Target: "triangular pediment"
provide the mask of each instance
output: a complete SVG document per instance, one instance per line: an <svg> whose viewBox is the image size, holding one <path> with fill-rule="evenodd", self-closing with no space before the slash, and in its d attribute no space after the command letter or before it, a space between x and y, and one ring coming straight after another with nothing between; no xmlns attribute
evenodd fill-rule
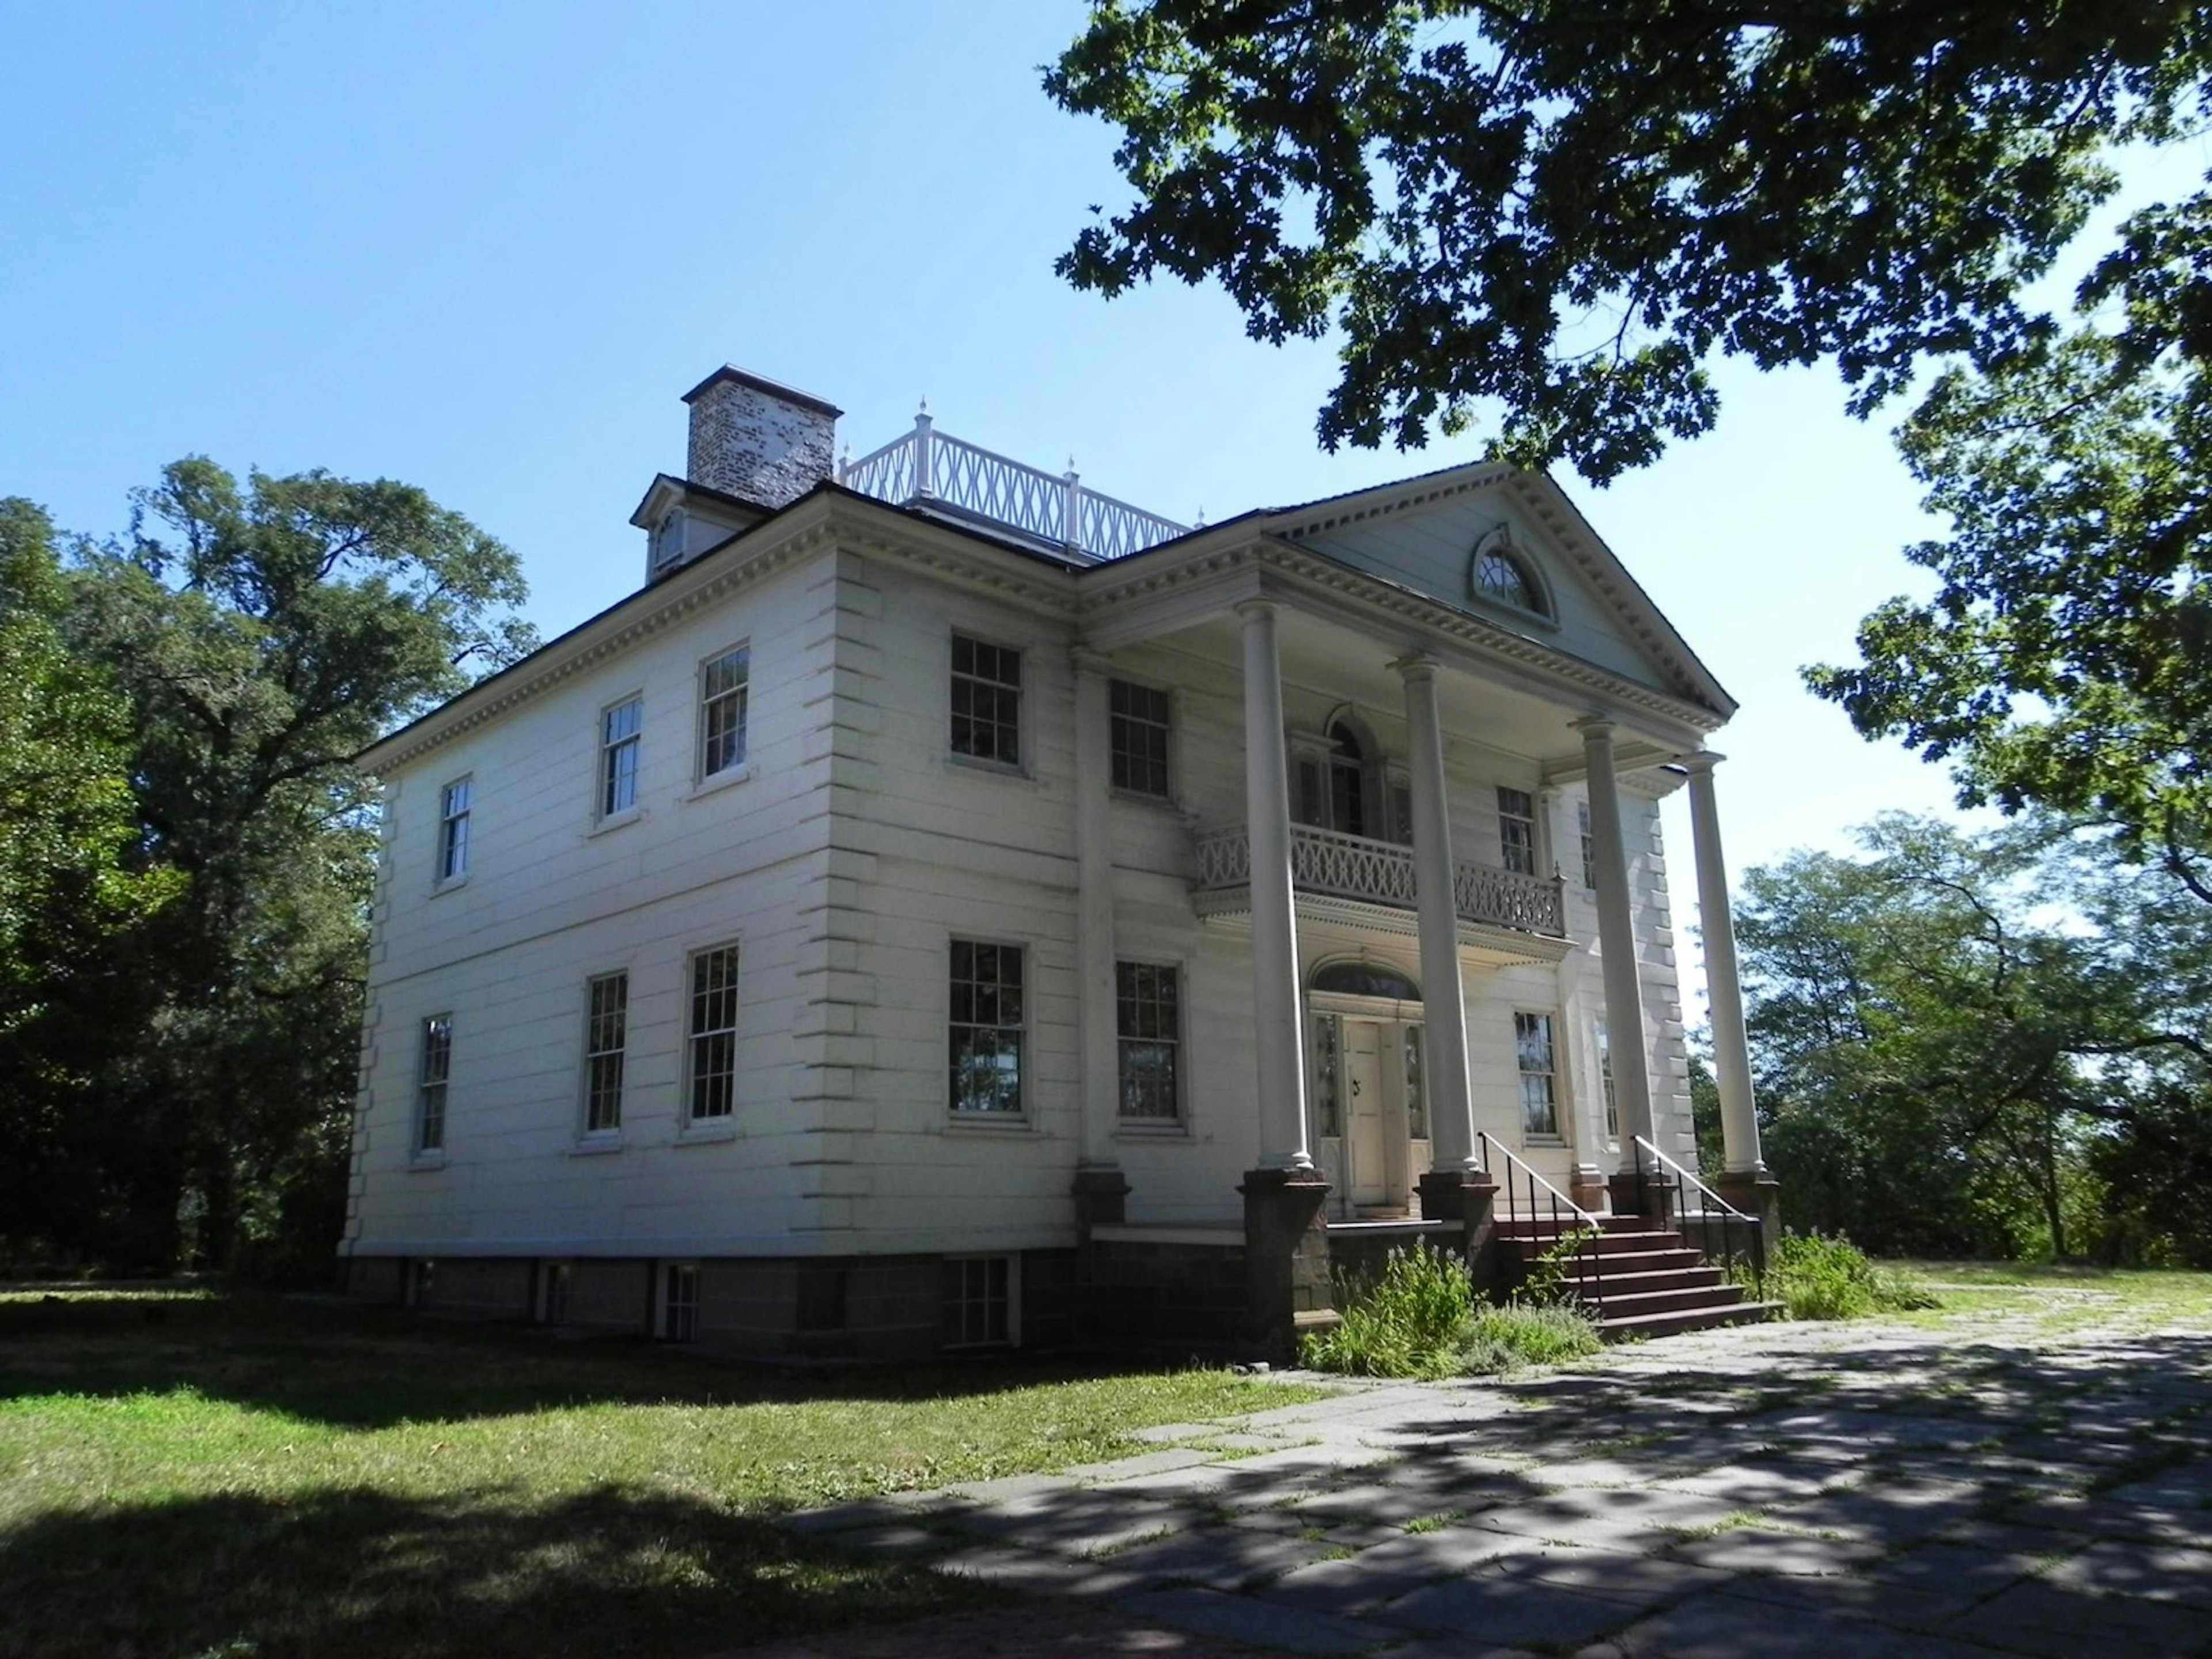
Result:
<svg viewBox="0 0 2212 1659"><path fill-rule="evenodd" d="M1454 469L1269 514L1268 533L1534 640L1637 684L1729 715L1736 705L1610 549L1551 478L1492 464Z"/></svg>

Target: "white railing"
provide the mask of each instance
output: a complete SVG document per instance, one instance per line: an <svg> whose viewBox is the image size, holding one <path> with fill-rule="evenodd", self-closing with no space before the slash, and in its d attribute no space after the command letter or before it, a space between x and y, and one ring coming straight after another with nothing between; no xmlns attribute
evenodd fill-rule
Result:
<svg viewBox="0 0 2212 1659"><path fill-rule="evenodd" d="M1291 870L1293 888L1365 902L1411 908L1416 904L1417 887L1412 848L1305 825L1291 826ZM1462 920L1565 938L1564 883L1462 861L1455 866L1455 909ZM1199 891L1250 885L1250 845L1246 826L1238 825L1200 834L1195 844Z"/></svg>
<svg viewBox="0 0 2212 1659"><path fill-rule="evenodd" d="M901 506L918 502L939 506L1100 560L1124 556L1186 533L1189 527L1084 487L1073 469L1058 477L934 430L932 416L918 414L914 430L839 470L838 481L848 488Z"/></svg>

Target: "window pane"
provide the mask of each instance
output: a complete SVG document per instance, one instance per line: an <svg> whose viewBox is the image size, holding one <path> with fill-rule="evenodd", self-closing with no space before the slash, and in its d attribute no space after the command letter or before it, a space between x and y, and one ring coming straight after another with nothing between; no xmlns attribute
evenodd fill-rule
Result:
<svg viewBox="0 0 2212 1659"><path fill-rule="evenodd" d="M451 1015L441 1013L425 1018L422 1029L416 1121L416 1150L425 1152L441 1151L451 1060Z"/></svg>
<svg viewBox="0 0 2212 1659"><path fill-rule="evenodd" d="M1024 1042L1022 999L1023 951L1020 947L954 940L951 950L948 1040L951 1106L955 1112L1015 1114L1023 1110L1022 1066Z"/></svg>
<svg viewBox="0 0 2212 1659"><path fill-rule="evenodd" d="M1116 964L1120 1115L1125 1118L1173 1121L1179 1116L1178 1070L1180 1036L1178 1002L1179 971L1175 966L1123 962Z"/></svg>
<svg viewBox="0 0 2212 1659"><path fill-rule="evenodd" d="M690 1085L689 1114L694 1120L728 1116L733 1107L738 951L732 945L701 953L694 958L690 1019Z"/></svg>
<svg viewBox="0 0 2212 1659"><path fill-rule="evenodd" d="M1497 791L1501 848L1501 863L1506 870L1523 874L1535 873L1534 809L1533 797L1526 791L1500 787Z"/></svg>
<svg viewBox="0 0 2212 1659"><path fill-rule="evenodd" d="M953 752L1015 765L1020 762L1019 719L1020 652L953 635L950 742Z"/></svg>
<svg viewBox="0 0 2212 1659"><path fill-rule="evenodd" d="M1517 1012L1514 1015L1516 1054L1520 1075L1524 1134L1548 1138L1559 1135L1557 1117L1551 1018L1546 1014Z"/></svg>
<svg viewBox="0 0 2212 1659"><path fill-rule="evenodd" d="M700 774L702 779L741 764L745 757L750 647L738 647L702 665L702 750Z"/></svg>
<svg viewBox="0 0 2212 1659"><path fill-rule="evenodd" d="M603 816L627 811L636 804L638 763L641 749L641 701L634 699L605 711L603 716L600 808Z"/></svg>
<svg viewBox="0 0 2212 1659"><path fill-rule="evenodd" d="M590 981L586 1031L586 1132L607 1133L620 1127L623 1089L625 1072L627 973L600 976Z"/></svg>
<svg viewBox="0 0 2212 1659"><path fill-rule="evenodd" d="M1159 797L1169 794L1170 699L1165 692L1116 679L1109 684L1111 776L1114 787Z"/></svg>

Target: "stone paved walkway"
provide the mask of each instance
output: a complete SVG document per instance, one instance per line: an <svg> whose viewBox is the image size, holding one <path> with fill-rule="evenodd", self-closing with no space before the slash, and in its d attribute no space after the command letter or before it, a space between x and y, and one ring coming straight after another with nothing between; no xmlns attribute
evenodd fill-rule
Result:
<svg viewBox="0 0 2212 1659"><path fill-rule="evenodd" d="M1149 1430L1158 1449L1126 1461L816 1511L791 1522L851 1550L927 1557L939 1570L1067 1601L763 1650L761 1659L870 1659L1237 1652L1388 1656L1387 1659L1578 1654L1585 1659L1747 1659L2212 1655L2212 1328L2081 1330L2058 1340L2027 1321L1990 1316L1941 1326L1778 1326L1712 1333L1612 1351L1586 1368L1511 1382L1370 1386L1221 1424Z"/></svg>

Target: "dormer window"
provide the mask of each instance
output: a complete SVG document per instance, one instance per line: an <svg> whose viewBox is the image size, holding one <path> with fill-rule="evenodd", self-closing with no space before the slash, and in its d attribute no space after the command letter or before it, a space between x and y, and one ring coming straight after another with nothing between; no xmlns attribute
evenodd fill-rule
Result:
<svg viewBox="0 0 2212 1659"><path fill-rule="evenodd" d="M656 570L665 568L679 562L683 555L684 538L684 515L681 508L672 507L662 517L653 532L652 562Z"/></svg>
<svg viewBox="0 0 2212 1659"><path fill-rule="evenodd" d="M1542 586L1513 543L1508 526L1500 524L1477 543L1473 556L1470 583L1474 597L1548 618L1550 613Z"/></svg>

